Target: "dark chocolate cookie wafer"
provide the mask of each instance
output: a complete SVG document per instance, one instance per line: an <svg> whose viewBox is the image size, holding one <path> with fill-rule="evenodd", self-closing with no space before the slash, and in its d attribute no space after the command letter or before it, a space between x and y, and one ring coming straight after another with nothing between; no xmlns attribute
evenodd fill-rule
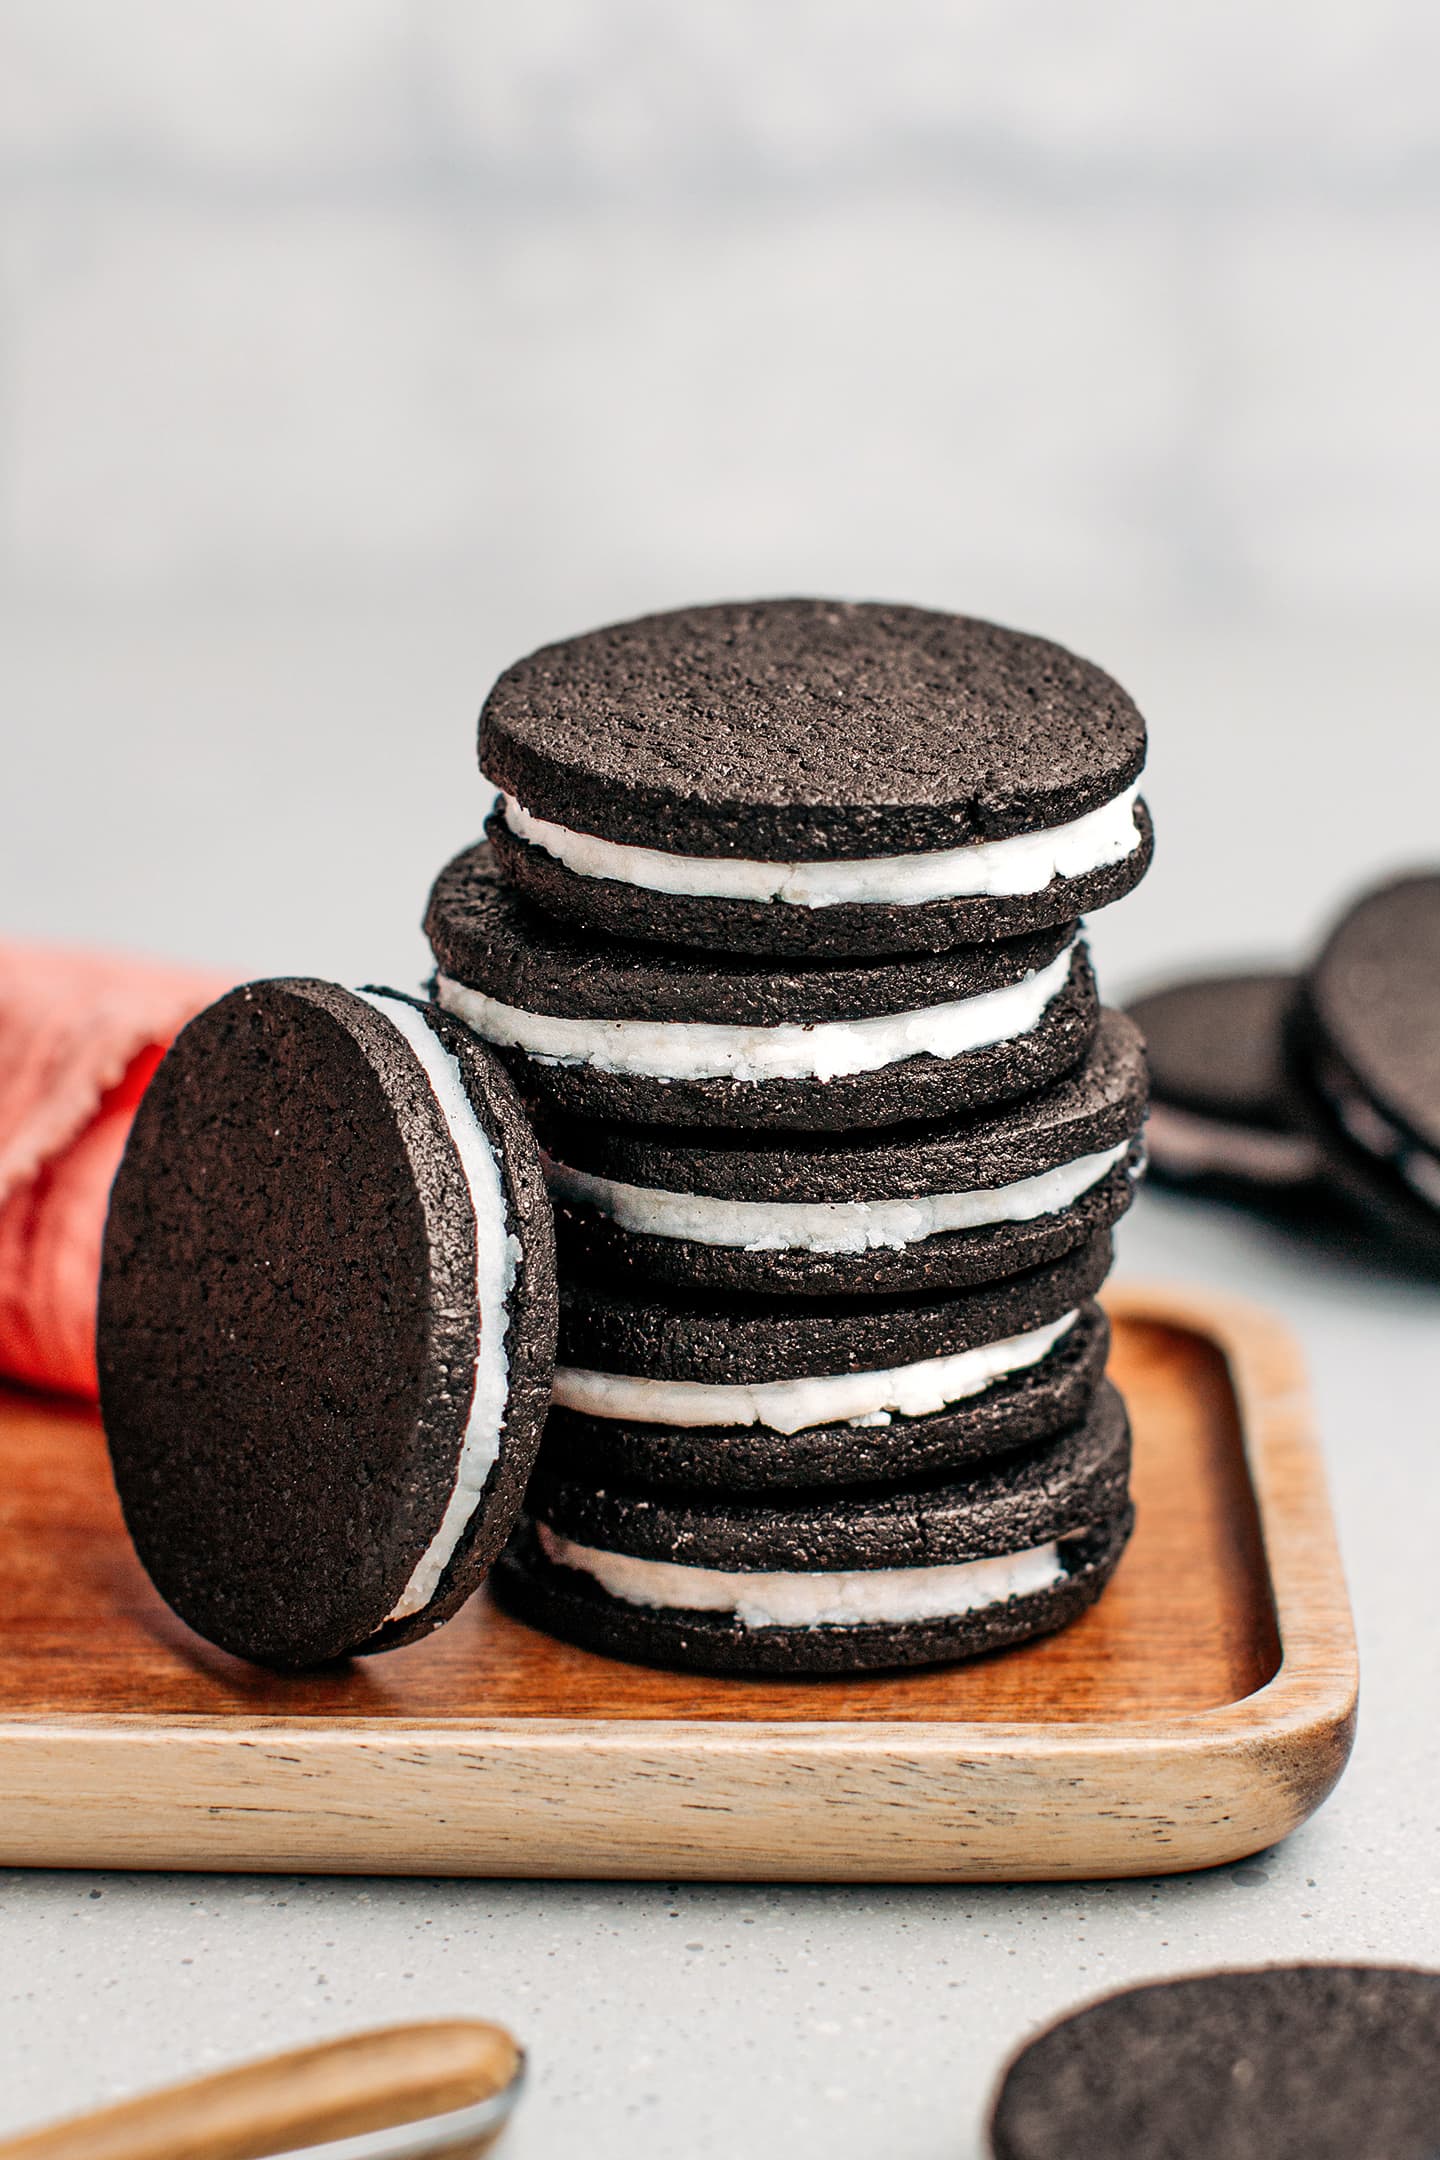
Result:
<svg viewBox="0 0 1440 2160"><path fill-rule="evenodd" d="M1097 1292L1111 1264L1111 1240L1104 1232L1058 1259L1015 1276L937 1296L914 1295L866 1301L851 1299L645 1297L574 1278L562 1282L556 1394L564 1402L565 1375L580 1367L608 1377L630 1376L646 1387L672 1382L717 1387L788 1384L809 1376L862 1374L971 1351L1046 1325Z"/></svg>
<svg viewBox="0 0 1440 2160"><path fill-rule="evenodd" d="M1439 873L1410 876L1366 895L1341 919L1304 977L1292 1021L1291 1055L1304 1107L1325 1149L1332 1181L1389 1239L1428 1267L1440 1266L1440 877Z"/></svg>
<svg viewBox="0 0 1440 2160"><path fill-rule="evenodd" d="M1110 1330L1099 1305L1087 1298L1032 1363L1016 1367L939 1409L910 1416L892 1409L782 1431L760 1424L697 1427L628 1421L555 1407L546 1425L542 1459L570 1479L734 1494L869 1484L968 1474L980 1461L1033 1446L1083 1419L1104 1374Z"/></svg>
<svg viewBox="0 0 1440 2160"><path fill-rule="evenodd" d="M1072 923L999 943L870 964L814 966L719 959L654 947L588 943L519 900L498 876L489 848L479 847L451 862L432 891L425 924L437 961L436 997L500 1052L527 1096L557 1111L616 1123L834 1131L945 1117L1045 1086L1083 1059L1097 1028L1098 1006L1088 957Z"/></svg>
<svg viewBox="0 0 1440 2160"><path fill-rule="evenodd" d="M1434 2160L1437 2149L1437 2066L1440 2062L1440 1974L1400 1968L1310 1964L1214 1973L1127 1990L1072 2014L1023 2048L1004 2075L990 2124L994 2160Z"/></svg>
<svg viewBox="0 0 1440 2160"><path fill-rule="evenodd" d="M775 1485L847 1484L962 1469L977 1459L1039 1440L1084 1414L1103 1367L1104 1328L1091 1302L1109 1267L1110 1238L1104 1233L1059 1260L1003 1281L946 1295L883 1300L638 1299L569 1280L563 1289L560 1351L548 1440L552 1455L590 1479L622 1474L664 1485L744 1491Z"/></svg>
<svg viewBox="0 0 1440 2160"><path fill-rule="evenodd" d="M696 1292L870 1296L972 1285L1040 1265L1111 1226L1130 1203L1138 1173L1146 1093L1145 1061L1138 1031L1122 1014L1110 1012L1082 1065L1039 1095L937 1126L909 1126L847 1136L686 1132L550 1118L541 1124L563 1270L621 1287L655 1284Z"/></svg>
<svg viewBox="0 0 1440 2160"><path fill-rule="evenodd" d="M1144 1034L1151 1075L1151 1104L1146 1136L1149 1164L1155 1176L1178 1187L1262 1202L1318 1194L1323 1173L1323 1151L1306 1128L1286 1064L1285 1025L1298 988L1294 975L1272 971L1194 977L1174 983L1131 1002L1128 1010Z"/></svg>
<svg viewBox="0 0 1440 2160"><path fill-rule="evenodd" d="M1054 1629L1094 1600L1117 1562L1130 1528L1128 1426L1120 1397L1106 1385L1083 1425L1022 1458L1010 1458L964 1483L798 1498L784 1506L710 1504L537 1477L527 1503L531 1517L495 1572L495 1592L513 1612L582 1646L645 1662L732 1673L824 1675L929 1663L971 1656Z"/></svg>
<svg viewBox="0 0 1440 2160"><path fill-rule="evenodd" d="M1134 788L1145 757L1145 726L1128 696L1096 667L1048 641L977 620L909 607L799 599L693 608L621 624L545 648L505 671L481 717L480 763L503 797L489 830L507 875L537 904L593 934L764 955L825 958L941 949L1069 921L1129 891L1150 860L1150 822Z"/></svg>
<svg viewBox="0 0 1440 2160"><path fill-rule="evenodd" d="M1324 1194L1334 1205L1321 1224L1329 1236L1362 1264L1377 1268L1393 1263L1429 1275L1440 1271L1440 1230L1435 1209L1393 1167L1355 1137L1355 1129L1365 1118L1357 1097L1349 1095L1343 1069L1323 1064L1298 1015L1292 1022L1294 1050L1292 1080L1297 1116L1305 1121L1324 1161ZM1315 1076L1325 1069L1331 1082L1329 1094L1321 1094ZM1334 1109L1337 1100L1348 1100L1349 1118L1343 1123Z"/></svg>
<svg viewBox="0 0 1440 2160"><path fill-rule="evenodd" d="M509 1534L534 1457L549 1397L557 1314L550 1212L535 1144L506 1075L455 1019L409 999L299 980L256 983L229 994L183 1030L143 1100L114 1188L105 1241L98 1330L102 1406L122 1508L142 1560L161 1593L198 1632L231 1652L277 1666L298 1666L407 1641L438 1625L469 1594Z"/></svg>

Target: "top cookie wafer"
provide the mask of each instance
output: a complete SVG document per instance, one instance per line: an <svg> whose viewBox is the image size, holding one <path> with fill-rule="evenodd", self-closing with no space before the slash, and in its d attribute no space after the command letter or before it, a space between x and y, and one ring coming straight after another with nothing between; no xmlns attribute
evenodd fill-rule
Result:
<svg viewBox="0 0 1440 2160"><path fill-rule="evenodd" d="M1126 693L1099 669L1050 642L977 620L908 607L798 599L688 609L622 624L542 649L502 674L481 715L480 763L502 798L488 829L505 874L538 905L593 932L777 956L900 953L1013 935L1070 920L1129 891L1148 865L1152 830L1135 788L1145 757L1145 723Z"/></svg>

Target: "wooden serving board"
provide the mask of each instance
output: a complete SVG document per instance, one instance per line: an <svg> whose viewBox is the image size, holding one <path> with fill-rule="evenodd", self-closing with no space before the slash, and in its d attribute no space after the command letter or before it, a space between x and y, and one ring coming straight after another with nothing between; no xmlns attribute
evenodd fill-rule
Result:
<svg viewBox="0 0 1440 2160"><path fill-rule="evenodd" d="M504 1617L482 1597L429 1641L315 1676L278 1679L209 1649L152 1592L124 1538L95 1417L13 1393L0 1406L0 1863L93 1867L746 1879L976 1880L1143 1874L1229 1862L1284 1837L1323 1801L1341 1773L1351 1745L1357 1683L1354 1636L1297 1348L1279 1324L1256 1310L1206 1295L1115 1290L1113 1372L1133 1412L1138 1529L1113 1583L1098 1605L1062 1634L967 1666L855 1680L749 1682L664 1674L573 1650Z"/></svg>

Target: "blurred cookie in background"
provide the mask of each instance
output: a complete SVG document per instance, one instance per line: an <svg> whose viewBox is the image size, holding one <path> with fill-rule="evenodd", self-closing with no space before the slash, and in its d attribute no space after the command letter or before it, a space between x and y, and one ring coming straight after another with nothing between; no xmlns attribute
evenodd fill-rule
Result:
<svg viewBox="0 0 1440 2160"><path fill-rule="evenodd" d="M1323 1191L1324 1152L1303 1114L1286 1062L1286 1019L1296 995L1295 976L1277 971L1198 974L1131 1001L1127 1009L1146 1039L1152 1094L1146 1136L1150 1174L1175 1187L1270 1206L1318 1199Z"/></svg>
<svg viewBox="0 0 1440 2160"><path fill-rule="evenodd" d="M1296 973L1255 969L1183 977L1129 1003L1128 1011L1146 1038L1152 1084L1146 1149L1152 1176L1174 1188L1233 1201L1301 1225L1369 1265L1396 1263L1440 1273L1440 871L1394 878L1361 894L1339 917L1309 964Z"/></svg>
<svg viewBox="0 0 1440 2160"><path fill-rule="evenodd" d="M1297 1109L1325 1154L1327 1177L1337 1191L1398 1250L1428 1269L1440 1269L1440 872L1404 876L1366 893L1338 919L1300 983L1287 1023L1290 1074Z"/></svg>

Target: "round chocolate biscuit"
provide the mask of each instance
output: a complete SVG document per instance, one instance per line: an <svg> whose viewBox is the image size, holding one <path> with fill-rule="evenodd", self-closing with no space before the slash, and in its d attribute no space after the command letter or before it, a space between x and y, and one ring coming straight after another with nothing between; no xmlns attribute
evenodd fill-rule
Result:
<svg viewBox="0 0 1440 2160"><path fill-rule="evenodd" d="M656 1489L745 1493L900 1482L967 1474L983 1460L1035 1446L1083 1419L1103 1378L1110 1328L1099 1305L1086 1299L1074 1323L1036 1363L993 1381L980 1392L927 1415L889 1414L885 1420L824 1423L787 1433L755 1425L700 1428L637 1423L554 1407L546 1427L541 1459L555 1474L576 1481L648 1485Z"/></svg>
<svg viewBox="0 0 1440 2160"><path fill-rule="evenodd" d="M1394 1127L1403 1142L1440 1160L1440 872L1405 877L1364 896L1336 925L1302 981L1301 1006L1315 1032L1383 1120Z"/></svg>
<svg viewBox="0 0 1440 2160"><path fill-rule="evenodd" d="M1015 1276L937 1297L920 1295L875 1300L640 1297L574 1278L561 1282L556 1400L565 1403L563 1369L723 1387L888 1370L967 1351L1044 1327L1097 1293L1111 1265L1111 1238L1104 1231L1058 1259Z"/></svg>
<svg viewBox="0 0 1440 2160"><path fill-rule="evenodd" d="M869 1296L967 1286L1043 1264L1112 1225L1130 1204L1141 1163L1139 1137L1147 1096L1140 1034L1122 1014L1107 1011L1083 1065L1037 1096L934 1126L908 1126L846 1136L681 1132L544 1117L540 1125L564 1271L622 1285L656 1284L698 1292Z"/></svg>
<svg viewBox="0 0 1440 2160"><path fill-rule="evenodd" d="M557 1242L562 1270L577 1277L716 1296L737 1293L765 1296L876 1296L971 1287L1044 1264L1112 1227L1131 1205L1144 1163L1138 1139L1076 1199L1056 1211L966 1230L936 1232L908 1244L881 1244L850 1252L826 1253L767 1246L733 1247L632 1231L590 1208L576 1207L557 1197Z"/></svg>
<svg viewBox="0 0 1440 2160"><path fill-rule="evenodd" d="M525 1013L604 1022L641 1021L764 1027L862 1021L939 1006L1007 988L1054 964L1076 935L1076 918L1012 939L876 962L777 965L767 960L589 940L526 904L505 881L488 843L466 849L441 870L431 891L424 923L440 975Z"/></svg>
<svg viewBox="0 0 1440 2160"><path fill-rule="evenodd" d="M655 1128L544 1115L537 1126L541 1144L551 1158L581 1170L634 1185L740 1201L821 1202L835 1200L878 1201L1009 1185L1136 1134L1145 1115L1147 1083L1143 1041L1134 1023L1115 1010L1105 1009L1083 1062L1045 1091L943 1123L913 1123L877 1134L758 1133Z"/></svg>
<svg viewBox="0 0 1440 2160"><path fill-rule="evenodd" d="M1146 1137L1149 1165L1155 1176L1179 1187L1264 1202L1317 1192L1323 1175L1323 1154L1313 1135L1306 1131L1287 1066L1284 1031L1297 990L1294 975L1270 971L1203 976L1180 980L1133 1001L1128 1009L1144 1034L1151 1075L1151 1105Z"/></svg>
<svg viewBox="0 0 1440 2160"><path fill-rule="evenodd" d="M592 938L644 942L730 954L816 961L906 955L1027 934L1063 918L1091 914L1132 890L1148 869L1154 852L1153 822L1143 798L1132 806L1137 845L1121 860L1073 877L1055 879L1038 894L1000 894L907 904L847 903L811 907L720 897L669 894L609 877L580 873L509 828L502 805L486 819L485 834L504 877L528 902Z"/></svg>
<svg viewBox="0 0 1440 2160"><path fill-rule="evenodd" d="M543 1453L527 1495L526 1514L575 1543L640 1559L711 1569L796 1572L887 1569L948 1565L1020 1551L1111 1518L1125 1500L1130 1458L1128 1421L1119 1391L1105 1382L1081 1423L1023 1455L984 1465L966 1480L901 1486L889 1483L843 1493L792 1493L783 1506L719 1495L669 1494L557 1475Z"/></svg>
<svg viewBox="0 0 1440 2160"><path fill-rule="evenodd" d="M539 1475L527 1504L530 1515L495 1571L495 1594L516 1615L587 1648L643 1662L736 1674L837 1674L946 1661L980 1654L1062 1626L1096 1598L1117 1564L1134 1518L1127 1493L1131 1441L1123 1402L1107 1384L1083 1424L1024 1457L1007 1459L964 1482L800 1498L781 1508L683 1500L615 1487L601 1491ZM917 1611L917 1594L939 1571L1002 1562L1001 1579L979 1594L952 1578L940 1595L958 1600L954 1610ZM747 1600L792 1614L797 1598L835 1616L798 1623L747 1612ZM626 1567L630 1590L613 1593L595 1573L617 1559Z"/></svg>
<svg viewBox="0 0 1440 2160"><path fill-rule="evenodd" d="M179 1036L144 1097L115 1183L105 1237L98 1338L102 1410L125 1521L152 1581L185 1621L221 1648L269 1665L294 1668L408 1641L440 1624L472 1591L510 1532L535 1455L550 1394L557 1309L550 1212L535 1142L505 1073L457 1021L412 999L296 979L243 986L200 1015Z"/></svg>
<svg viewBox="0 0 1440 2160"><path fill-rule="evenodd" d="M489 849L482 845L447 865L433 889L424 924L437 962L436 995L500 1052L528 1099L562 1114L647 1125L836 1130L938 1118L1044 1087L1080 1061L1095 1035L1099 1007L1087 952L1070 923L1011 940L877 963L825 966L719 959L654 947L592 944L528 907L501 881Z"/></svg>
<svg viewBox="0 0 1440 2160"><path fill-rule="evenodd" d="M675 847L696 854L849 859L894 851L939 849L1054 826L1111 800L1139 776L1145 757L1145 725L1126 693L1097 668L1049 641L986 622L912 607L793 599L697 607L641 618L543 648L504 672L485 704L480 733L481 761L489 777L540 815L570 814L581 828L644 846L662 829Z"/></svg>
<svg viewBox="0 0 1440 2160"><path fill-rule="evenodd" d="M1410 875L1367 894L1338 922L1302 981L1292 1023L1291 1050L1305 1105L1328 1153L1333 1181L1391 1239L1430 1267L1440 1263L1440 873Z"/></svg>
<svg viewBox="0 0 1440 2160"><path fill-rule="evenodd" d="M1303 1964L1210 1973L1129 1989L1075 2012L1023 2047L1003 2075L989 2130L995 2160L1432 2160L1436 2150L1436 2065L1440 2058L1440 1974L1397 1967Z"/></svg>
<svg viewBox="0 0 1440 2160"><path fill-rule="evenodd" d="M1129 697L1099 669L1049 641L985 622L911 607L793 599L692 608L620 624L541 649L502 674L480 716L480 765L520 813L513 835L500 816L492 827L508 873L536 903L599 934L784 956L933 950L1068 920L1129 890L1149 862L1150 824L1138 805L1118 843L1014 876L985 867L950 892L867 883L865 896L808 904L784 880L760 879L765 898L737 897L733 874L715 879L713 865L764 871L831 864L883 865L1051 830L1101 811L1131 790L1145 761L1145 726ZM574 840L610 843L577 873ZM645 850L639 862L612 849Z"/></svg>
<svg viewBox="0 0 1440 2160"><path fill-rule="evenodd" d="M1323 1158L1323 1193L1337 1204L1326 1226L1333 1240L1348 1246L1356 1260L1371 1266L1392 1260L1428 1275L1440 1272L1440 1210L1415 1183L1416 1165L1426 1165L1427 1155L1415 1153L1387 1121L1378 1119L1346 1070L1317 1038L1299 1008L1290 1021L1291 1083L1297 1118L1303 1122ZM1410 1175L1400 1173L1403 1160Z"/></svg>

